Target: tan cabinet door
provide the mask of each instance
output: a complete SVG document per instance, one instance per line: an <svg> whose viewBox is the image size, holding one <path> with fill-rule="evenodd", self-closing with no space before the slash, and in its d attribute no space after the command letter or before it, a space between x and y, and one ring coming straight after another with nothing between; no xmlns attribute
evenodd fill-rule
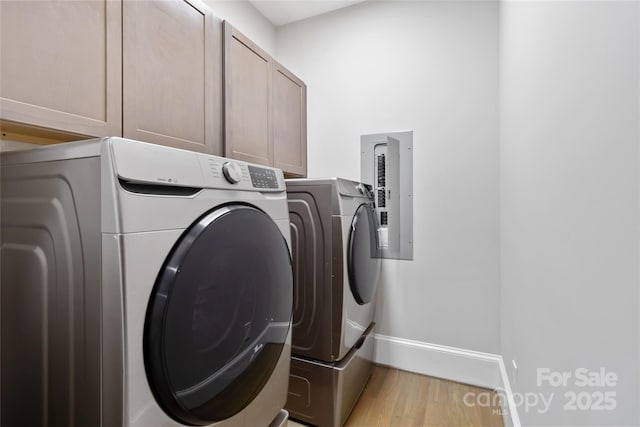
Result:
<svg viewBox="0 0 640 427"><path fill-rule="evenodd" d="M306 127L306 86L304 82L274 60L273 77L273 100L272 104L273 114L274 166L294 175L306 176L307 170Z"/></svg>
<svg viewBox="0 0 640 427"><path fill-rule="evenodd" d="M121 123L121 3L117 1L67 1L63 0L13 1L2 0L0 4L0 119L92 136L122 135Z"/></svg>
<svg viewBox="0 0 640 427"><path fill-rule="evenodd" d="M269 166L273 165L273 152L271 114L270 108L271 100L272 72L271 57L246 37L224 21L225 91L225 156L245 161Z"/></svg>
<svg viewBox="0 0 640 427"><path fill-rule="evenodd" d="M221 154L222 148L221 122L222 46L221 24L206 5L198 0L124 0L123 8L123 136L143 141L214 154Z"/></svg>

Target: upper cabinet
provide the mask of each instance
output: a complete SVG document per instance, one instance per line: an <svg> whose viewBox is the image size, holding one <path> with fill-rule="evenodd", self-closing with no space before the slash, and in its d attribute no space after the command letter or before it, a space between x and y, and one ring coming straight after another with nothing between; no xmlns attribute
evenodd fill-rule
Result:
<svg viewBox="0 0 640 427"><path fill-rule="evenodd" d="M229 157L253 163L281 168L289 176L306 176L306 87L304 82L278 63L262 49L226 22L222 23L201 0L102 0L80 1L56 0L0 1L0 125L7 138L39 143L49 143L95 136L121 136L142 141Z"/></svg>
<svg viewBox="0 0 640 427"><path fill-rule="evenodd" d="M0 1L0 115L3 130L9 138L26 136L28 142L45 143L94 136L122 136L143 141L220 155L223 151L222 116L222 23L201 0L150 1L146 0L108 0L74 1L62 0Z"/></svg>
<svg viewBox="0 0 640 427"><path fill-rule="evenodd" d="M225 105L225 156L245 161L269 166L273 166L273 144L271 108L272 94L272 59L268 54L225 21L224 26L224 53L225 75L224 93Z"/></svg>
<svg viewBox="0 0 640 427"><path fill-rule="evenodd" d="M137 0L124 0L123 8L123 135L129 138L203 152L220 154L222 150L222 44L221 21L214 17L210 9L198 0L151 1Z"/></svg>
<svg viewBox="0 0 640 427"><path fill-rule="evenodd" d="M32 126L46 127L77 134L98 136L121 135L122 130L121 27L121 3L112 1L0 1L0 119Z"/></svg>
<svg viewBox="0 0 640 427"><path fill-rule="evenodd" d="M281 168L288 176L306 176L306 86L303 81L274 60L268 54L227 22L224 22L224 55L225 81L224 88L225 110L225 156L250 162Z"/></svg>
<svg viewBox="0 0 640 427"><path fill-rule="evenodd" d="M272 97L274 153L274 166L295 175L306 176L307 166L306 125L306 84L279 63L274 62L273 73L273 93Z"/></svg>

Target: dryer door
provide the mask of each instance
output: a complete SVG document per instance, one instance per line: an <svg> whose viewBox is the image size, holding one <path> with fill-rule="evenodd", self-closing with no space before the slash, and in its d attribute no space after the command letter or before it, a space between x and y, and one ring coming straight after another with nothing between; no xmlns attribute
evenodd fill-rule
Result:
<svg viewBox="0 0 640 427"><path fill-rule="evenodd" d="M184 424L203 425L231 417L249 404L265 385L281 355L289 330L292 311L292 267L287 243L276 224L263 212L253 207L242 205L228 205L215 209L202 217L187 230L173 248L157 278L147 310L144 333L144 355L147 377L157 401L170 416Z"/></svg>
<svg viewBox="0 0 640 427"><path fill-rule="evenodd" d="M347 256L349 284L355 300L361 305L371 302L375 296L381 263L381 253L377 236L377 219L374 210L370 204L363 203L358 207L352 221L349 238Z"/></svg>

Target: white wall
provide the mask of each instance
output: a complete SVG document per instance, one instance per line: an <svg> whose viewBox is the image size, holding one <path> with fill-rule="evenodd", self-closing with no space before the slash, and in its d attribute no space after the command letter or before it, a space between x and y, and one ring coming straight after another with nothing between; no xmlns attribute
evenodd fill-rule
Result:
<svg viewBox="0 0 640 427"><path fill-rule="evenodd" d="M498 157L498 7L496 2L432 2L367 2L277 29L278 59L308 84L308 176L337 176L360 180L359 138L361 134L414 129L414 261L385 261L377 317L379 333L426 342L498 353L499 341Z"/></svg>
<svg viewBox="0 0 640 427"><path fill-rule="evenodd" d="M244 0L204 0L207 5L213 10L214 15L221 19L229 21L234 26L272 56L276 57L276 32L275 28L268 19L263 16L252 4Z"/></svg>
<svg viewBox="0 0 640 427"><path fill-rule="evenodd" d="M520 407L520 415L525 425L640 425L639 408L639 255L639 177L640 101L639 34L640 11L638 2L535 2L504 2L501 15L501 173L502 349L508 366L513 358L520 365L516 392L554 394L553 406L546 415ZM618 375L619 385L609 388L576 388L574 375L565 387L537 387L535 371L539 368L571 372L582 367L597 371L601 367ZM565 411L566 392L598 392L615 391L616 411Z"/></svg>

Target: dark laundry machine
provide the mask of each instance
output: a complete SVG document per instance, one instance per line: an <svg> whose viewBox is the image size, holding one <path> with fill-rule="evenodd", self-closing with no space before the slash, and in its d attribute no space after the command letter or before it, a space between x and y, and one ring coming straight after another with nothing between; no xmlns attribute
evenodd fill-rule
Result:
<svg viewBox="0 0 640 427"><path fill-rule="evenodd" d="M381 255L378 237L378 223L374 208L371 187L365 184L338 178L321 179L294 179L286 181L291 231L294 278L294 304L291 370L287 408L292 418L321 427L334 427L343 425L361 393L372 371L375 298L381 263Z"/></svg>

